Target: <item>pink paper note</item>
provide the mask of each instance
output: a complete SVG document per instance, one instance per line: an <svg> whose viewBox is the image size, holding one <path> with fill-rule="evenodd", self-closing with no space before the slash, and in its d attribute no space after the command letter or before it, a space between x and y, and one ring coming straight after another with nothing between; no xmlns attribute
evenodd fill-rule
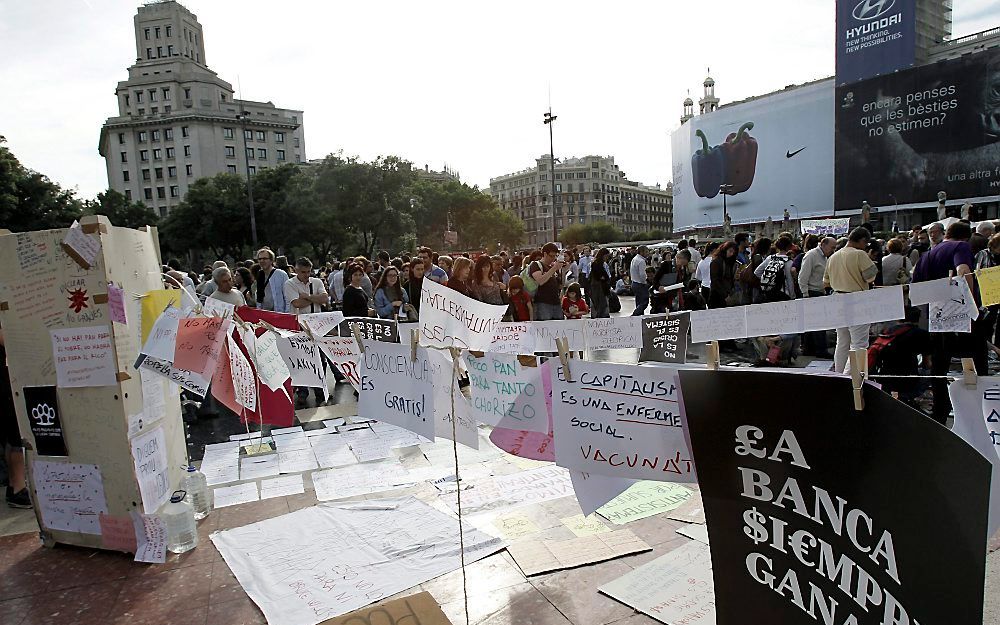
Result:
<svg viewBox="0 0 1000 625"><path fill-rule="evenodd" d="M541 365L541 375L548 416L548 434L497 427L490 433L490 439L496 446L513 455L525 458L543 461L555 461L553 438L551 368L548 361Z"/></svg>
<svg viewBox="0 0 1000 625"><path fill-rule="evenodd" d="M137 548L137 542L135 528L132 518L128 516L118 516L99 514L99 520L101 531L103 548L113 550L131 553L135 553Z"/></svg>
<svg viewBox="0 0 1000 625"><path fill-rule="evenodd" d="M181 320L178 327L173 368L196 372L206 377L212 377L216 368L219 357L229 324L229 320L216 317L195 317Z"/></svg>
<svg viewBox="0 0 1000 625"><path fill-rule="evenodd" d="M109 282L107 295L108 297L108 304L111 320L123 324L127 324L127 319L124 296L124 290Z"/></svg>

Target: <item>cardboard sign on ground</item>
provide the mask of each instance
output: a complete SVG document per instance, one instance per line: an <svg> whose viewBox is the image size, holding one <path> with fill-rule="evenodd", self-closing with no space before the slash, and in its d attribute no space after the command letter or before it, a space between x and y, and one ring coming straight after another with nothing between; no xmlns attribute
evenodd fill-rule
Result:
<svg viewBox="0 0 1000 625"><path fill-rule="evenodd" d="M381 603L363 608L338 617L321 622L319 625L403 625L452 625L430 593L425 591L415 595Z"/></svg>

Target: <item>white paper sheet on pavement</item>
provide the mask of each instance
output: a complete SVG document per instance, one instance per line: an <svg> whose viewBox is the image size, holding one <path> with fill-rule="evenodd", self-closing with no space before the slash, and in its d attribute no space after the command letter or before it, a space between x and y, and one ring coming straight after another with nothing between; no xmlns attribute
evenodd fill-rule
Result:
<svg viewBox="0 0 1000 625"><path fill-rule="evenodd" d="M313 625L377 601L459 568L459 539L456 521L415 498L405 498L365 502L319 505L249 525L212 534L212 540L246 592L261 609L270 625ZM464 533L466 563L474 562L504 548L504 542L472 528Z"/></svg>
<svg viewBox="0 0 1000 625"><path fill-rule="evenodd" d="M570 470L570 474L574 491L584 515L589 515L625 491L639 480L574 471Z"/></svg>

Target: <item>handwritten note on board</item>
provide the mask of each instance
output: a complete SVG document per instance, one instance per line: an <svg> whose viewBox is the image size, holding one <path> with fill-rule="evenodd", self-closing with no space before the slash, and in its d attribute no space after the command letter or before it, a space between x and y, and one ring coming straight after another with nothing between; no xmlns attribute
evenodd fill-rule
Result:
<svg viewBox="0 0 1000 625"><path fill-rule="evenodd" d="M155 514L161 506L169 500L171 492L165 435L162 425L131 440L131 444L136 478L138 482L144 511L148 514Z"/></svg>
<svg viewBox="0 0 1000 625"><path fill-rule="evenodd" d="M164 563L166 555L166 528L162 518L157 515L146 515L131 511L137 542L137 547L134 561L152 563Z"/></svg>
<svg viewBox="0 0 1000 625"><path fill-rule="evenodd" d="M117 365L115 357L112 337L109 326L93 326L86 327L51 329L50 333L58 387L62 388L79 387L110 386L117 385Z"/></svg>
<svg viewBox="0 0 1000 625"><path fill-rule="evenodd" d="M544 433L548 431L549 421L539 367L525 367L519 361L517 356L505 354L487 353L479 358L466 351L463 357L469 376L472 399L473 415L479 420L490 425L513 429L539 432Z"/></svg>
<svg viewBox="0 0 1000 625"><path fill-rule="evenodd" d="M181 310L181 292L176 289L149 290L141 299L141 343L145 344L155 323L168 305Z"/></svg>
<svg viewBox="0 0 1000 625"><path fill-rule="evenodd" d="M94 266L101 249L101 241L98 235L92 235L84 233L82 228L78 221L74 221L72 225L67 231L62 243L68 254L84 269L89 269Z"/></svg>
<svg viewBox="0 0 1000 625"><path fill-rule="evenodd" d="M128 516L114 516L100 513L99 518L103 549L135 553L137 548L137 539L132 518Z"/></svg>
<svg viewBox="0 0 1000 625"><path fill-rule="evenodd" d="M193 317L180 320L177 330L175 353L173 364L175 368L191 371L208 378L212 376L218 363L223 344L231 321L217 317Z"/></svg>
<svg viewBox="0 0 1000 625"><path fill-rule="evenodd" d="M127 325L127 319L124 290L109 282L107 295L108 297L108 305L111 321Z"/></svg>
<svg viewBox="0 0 1000 625"><path fill-rule="evenodd" d="M101 534L99 514L108 514L102 477L99 467L95 465L53 462L34 460L31 467L34 486L35 503L38 507L44 528L99 535Z"/></svg>
<svg viewBox="0 0 1000 625"><path fill-rule="evenodd" d="M587 349L610 349L639 348L642 344L642 321L640 317L627 317L587 319L582 320L584 339Z"/></svg>

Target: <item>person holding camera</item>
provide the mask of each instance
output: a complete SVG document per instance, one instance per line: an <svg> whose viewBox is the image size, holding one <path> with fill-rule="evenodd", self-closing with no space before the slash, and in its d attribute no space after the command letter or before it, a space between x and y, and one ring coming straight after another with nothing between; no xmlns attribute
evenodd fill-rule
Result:
<svg viewBox="0 0 1000 625"><path fill-rule="evenodd" d="M534 319L538 321L553 320L560 320L564 318L561 302L562 270L565 264L557 244L551 242L542 246L542 258L531 263L529 270L529 274L538 286L534 298Z"/></svg>

